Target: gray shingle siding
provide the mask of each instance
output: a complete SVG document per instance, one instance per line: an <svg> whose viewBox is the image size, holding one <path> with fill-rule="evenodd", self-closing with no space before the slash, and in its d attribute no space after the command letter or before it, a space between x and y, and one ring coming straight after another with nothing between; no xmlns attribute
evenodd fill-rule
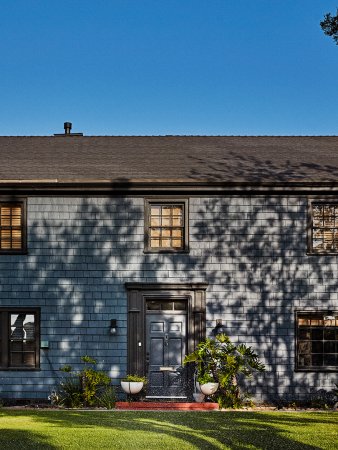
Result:
<svg viewBox="0 0 338 450"><path fill-rule="evenodd" d="M190 254L144 254L144 198L128 198L29 197L27 203L28 233L28 255L0 255L0 306L41 307L41 339L50 341L50 350L41 350L41 370L32 372L18 371L0 371L0 396L22 398L47 398L60 375L58 368L64 364L79 366L80 357L87 354L98 359L100 368L108 371L110 376L117 379L126 372L127 357L127 295L124 284L128 282L208 282L207 299L207 333L211 333L217 319L222 319L228 333L235 341L252 345L266 363L266 374L256 376L251 388L258 399L285 395L300 396L315 388L332 388L336 379L336 373L307 373L294 371L295 344L294 313L296 309L310 310L338 308L337 258L333 256L307 256L307 198L269 196L233 197L189 198ZM109 336L110 318L117 318L118 336Z"/></svg>

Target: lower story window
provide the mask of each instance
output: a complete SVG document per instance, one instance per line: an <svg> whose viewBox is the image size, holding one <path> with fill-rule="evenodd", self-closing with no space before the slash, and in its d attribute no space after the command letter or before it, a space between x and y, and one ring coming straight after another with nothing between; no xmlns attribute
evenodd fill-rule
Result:
<svg viewBox="0 0 338 450"><path fill-rule="evenodd" d="M0 365L1 369L33 369L39 367L39 330L40 326L39 321L39 310L35 309L0 309Z"/></svg>
<svg viewBox="0 0 338 450"><path fill-rule="evenodd" d="M296 368L302 370L338 370L338 312L330 312L302 313L298 312L296 316L297 338L297 351Z"/></svg>

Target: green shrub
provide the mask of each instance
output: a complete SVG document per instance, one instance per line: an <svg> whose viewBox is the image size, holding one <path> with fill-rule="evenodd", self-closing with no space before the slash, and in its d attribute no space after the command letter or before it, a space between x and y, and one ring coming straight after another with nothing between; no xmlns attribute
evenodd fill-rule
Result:
<svg viewBox="0 0 338 450"><path fill-rule="evenodd" d="M82 384L84 405L89 406L95 406L97 402L96 398L99 387L105 387L109 385L111 380L104 372L96 370L92 368L85 368L80 372L80 376Z"/></svg>
<svg viewBox="0 0 338 450"><path fill-rule="evenodd" d="M69 408L78 408L83 406L83 400L82 389L80 381L77 376L70 376L65 378L60 381L59 385L54 397L54 401L61 406Z"/></svg>
<svg viewBox="0 0 338 450"><path fill-rule="evenodd" d="M84 356L80 359L85 363L85 367L80 371L73 371L72 367L68 365L62 367L58 370L70 374L64 377L59 383L56 390L50 397L53 402L62 406L73 408L92 406L99 406L99 395L109 386L111 381L108 375L101 371L96 370L94 367L97 362L92 358L88 356Z"/></svg>
<svg viewBox="0 0 338 450"><path fill-rule="evenodd" d="M208 338L198 344L196 350L185 357L184 364L195 363L197 375L197 381L201 384L208 382L219 382L219 389L213 396L216 400L221 408L238 408L242 406L247 398L246 394L241 393L239 385L240 377L251 377L254 372L261 372L265 370L264 365L259 361L258 356L251 348L243 344L234 345L226 334L219 334L213 339Z"/></svg>
<svg viewBox="0 0 338 450"><path fill-rule="evenodd" d="M99 394L97 397L98 404L103 407L107 409L111 409L115 408L116 402L116 392L114 386L106 386Z"/></svg>

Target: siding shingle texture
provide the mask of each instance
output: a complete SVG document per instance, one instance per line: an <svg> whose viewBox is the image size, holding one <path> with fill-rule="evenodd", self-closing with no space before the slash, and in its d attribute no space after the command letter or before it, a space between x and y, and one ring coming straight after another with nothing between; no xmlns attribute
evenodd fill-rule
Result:
<svg viewBox="0 0 338 450"><path fill-rule="evenodd" d="M306 256L307 199L303 197L233 196L232 197L190 198L190 254L143 254L143 198L120 198L32 197L28 198L28 255L3 255L0 260L1 281L0 290L0 306L30 306L41 307L41 338L50 342L50 350L41 350L41 372L0 371L0 395L4 397L47 397L60 376L58 369L63 364L79 365L80 357L87 354L98 359L100 368L107 370L116 381L126 370L126 339L127 297L124 282L209 282L207 293L207 333L211 332L216 319L222 319L228 333L235 341L252 345L265 362L267 373L256 376L251 388L258 399L276 398L287 395L292 398L309 393L310 389L332 388L336 379L335 374L294 372L294 309L306 310L336 308L338 303L337 258L330 256ZM110 318L117 318L118 336L109 336Z"/></svg>

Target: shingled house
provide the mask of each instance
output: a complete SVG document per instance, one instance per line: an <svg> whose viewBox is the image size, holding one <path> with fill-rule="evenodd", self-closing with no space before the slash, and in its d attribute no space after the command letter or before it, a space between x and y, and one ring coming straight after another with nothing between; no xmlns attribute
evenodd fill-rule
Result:
<svg viewBox="0 0 338 450"><path fill-rule="evenodd" d="M180 369L183 357L205 336L210 336L220 327L236 341L252 346L266 365L267 372L256 376L250 390L259 399L271 399L287 395L291 398L303 397L312 389L331 388L337 380L338 352L338 137L219 137L213 136L89 137L68 133L47 137L0 137L0 397L47 398L59 376L58 368L64 364L78 365L81 355L91 355L116 380L126 373L143 373L149 376L148 397L188 398L184 371Z"/></svg>

